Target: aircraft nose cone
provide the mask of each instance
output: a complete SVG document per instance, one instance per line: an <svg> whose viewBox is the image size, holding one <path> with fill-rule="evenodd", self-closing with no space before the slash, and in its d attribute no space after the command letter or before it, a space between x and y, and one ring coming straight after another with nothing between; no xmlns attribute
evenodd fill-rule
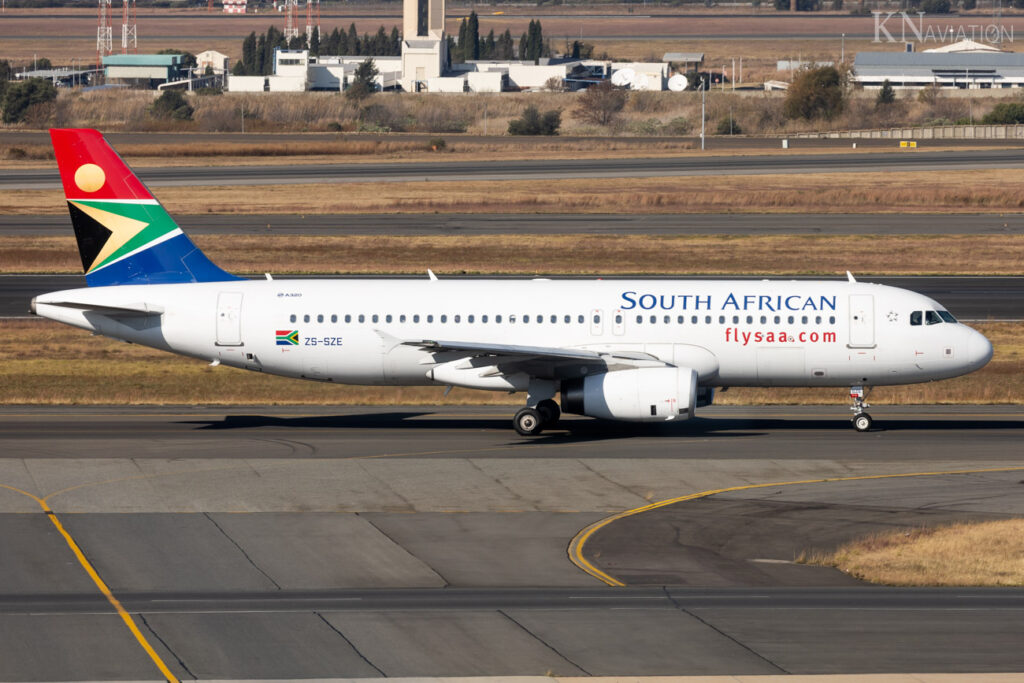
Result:
<svg viewBox="0 0 1024 683"><path fill-rule="evenodd" d="M991 343L985 336L974 330L968 340L967 353L972 369L978 369L987 364L992 357L993 353L993 348Z"/></svg>

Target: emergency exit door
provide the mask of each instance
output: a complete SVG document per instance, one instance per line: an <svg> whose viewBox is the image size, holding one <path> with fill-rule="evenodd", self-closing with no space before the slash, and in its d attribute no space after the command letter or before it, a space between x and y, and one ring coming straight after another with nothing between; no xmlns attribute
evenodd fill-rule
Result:
<svg viewBox="0 0 1024 683"><path fill-rule="evenodd" d="M873 295L867 294L857 294L849 296L849 341L848 346L852 348L873 348L875 344L874 299Z"/></svg>

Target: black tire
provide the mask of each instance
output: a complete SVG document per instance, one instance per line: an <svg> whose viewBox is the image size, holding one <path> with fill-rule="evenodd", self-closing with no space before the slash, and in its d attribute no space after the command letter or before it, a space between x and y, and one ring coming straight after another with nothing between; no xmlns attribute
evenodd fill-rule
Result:
<svg viewBox="0 0 1024 683"><path fill-rule="evenodd" d="M860 432L868 432L872 427L873 421L870 415L866 413L862 413L858 415L855 415L852 421L854 429Z"/></svg>
<svg viewBox="0 0 1024 683"><path fill-rule="evenodd" d="M561 413L559 405L552 399L541 400L537 405L536 409L541 415L544 425L549 426L554 424L559 420Z"/></svg>
<svg viewBox="0 0 1024 683"><path fill-rule="evenodd" d="M523 408L516 413L513 420L513 425L518 434L525 436L531 436L539 434L542 430L544 426L544 421L542 415L538 410L531 408Z"/></svg>

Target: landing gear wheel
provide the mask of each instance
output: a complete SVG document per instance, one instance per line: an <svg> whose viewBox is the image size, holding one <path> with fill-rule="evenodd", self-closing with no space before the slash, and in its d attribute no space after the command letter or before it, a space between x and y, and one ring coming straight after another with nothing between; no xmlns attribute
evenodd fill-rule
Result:
<svg viewBox="0 0 1024 683"><path fill-rule="evenodd" d="M560 406L553 399L546 399L541 401L537 404L536 409L540 414L545 427L552 425L557 422L561 414Z"/></svg>
<svg viewBox="0 0 1024 683"><path fill-rule="evenodd" d="M513 419L513 425L518 434L525 436L531 436L539 434L542 430L544 426L544 421L541 413L536 409L527 407L519 410L515 415Z"/></svg>
<svg viewBox="0 0 1024 683"><path fill-rule="evenodd" d="M855 429L860 432L867 432L872 428L873 421L870 415L866 413L861 413L853 417L852 422Z"/></svg>

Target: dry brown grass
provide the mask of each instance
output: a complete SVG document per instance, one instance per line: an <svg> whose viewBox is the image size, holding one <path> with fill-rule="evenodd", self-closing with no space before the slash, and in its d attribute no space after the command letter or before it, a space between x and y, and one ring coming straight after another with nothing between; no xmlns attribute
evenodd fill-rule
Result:
<svg viewBox="0 0 1024 683"><path fill-rule="evenodd" d="M880 172L709 176L705 177L609 178L542 180L454 181L179 187L158 188L157 195L171 213L304 213L622 213L668 214L681 213L870 213L945 212L983 213L1018 212L1024 205L1024 196L1020 191L1020 172L1011 168L955 171L927 171L898 174ZM66 208L61 190L13 190L0 193L0 214L31 215L62 213Z"/></svg>
<svg viewBox="0 0 1024 683"><path fill-rule="evenodd" d="M94 404L344 405L435 404L517 404L522 398L501 393L457 389L445 399L440 388L426 387L385 388L331 385L287 379L223 367L211 368L203 362L135 345L124 344L50 321L38 320L0 320L0 404ZM992 323L975 326L995 345L995 359L980 372L945 382L875 390L870 397L872 403L927 404L931 403L1024 404L1024 325L1017 323ZM845 390L832 388L811 390L733 389L718 396L715 402L733 405L795 404L836 404L845 401Z"/></svg>
<svg viewBox="0 0 1024 683"><path fill-rule="evenodd" d="M363 236L199 235L192 238L210 258L232 273L263 273L269 268L276 273L373 274L423 274L428 267L440 275L479 274L608 274L841 274L848 269L858 273L891 274L1019 274L1024 272L1024 235L812 236L686 236L530 235L528 249L523 249L522 235L449 236ZM0 273L81 273L80 260L73 236L61 237L7 237L0 265ZM951 264L948 254L959 255Z"/></svg>
<svg viewBox="0 0 1024 683"><path fill-rule="evenodd" d="M810 554L797 560L810 564L835 567L859 579L881 584L901 586L1024 586L1024 518L974 523L962 523L944 527L906 529L877 534L843 545L833 554Z"/></svg>

